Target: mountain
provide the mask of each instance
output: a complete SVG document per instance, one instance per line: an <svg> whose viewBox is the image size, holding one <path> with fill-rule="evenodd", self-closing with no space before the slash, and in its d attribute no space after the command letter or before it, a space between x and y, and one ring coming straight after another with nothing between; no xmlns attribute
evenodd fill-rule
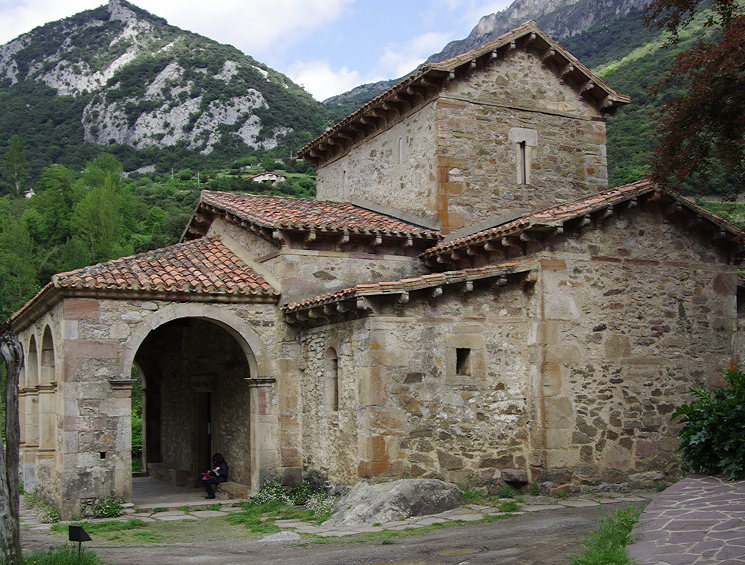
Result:
<svg viewBox="0 0 745 565"><path fill-rule="evenodd" d="M633 10L640 10L651 0L516 0L504 10L482 17L466 39L451 42L440 52L429 57L425 63L440 62L481 46L530 19L535 19L540 28L556 39L574 36L600 24L605 24L629 14Z"/></svg>
<svg viewBox="0 0 745 565"><path fill-rule="evenodd" d="M466 38L448 43L443 50L430 56L424 64L439 62L455 57L495 39L500 35L531 19L536 19L539 26L555 39L562 39L583 33L594 26L605 25L620 19L624 19L631 13L638 13L651 0L516 0L503 11L483 16ZM362 85L342 94L330 98L322 102L340 119L397 83L400 79L393 79Z"/></svg>
<svg viewBox="0 0 745 565"><path fill-rule="evenodd" d="M157 160L159 149L176 149L197 155L244 155L248 152L282 148L282 156L317 136L331 121L329 112L308 93L282 74L231 47L178 28L124 0L109 0L108 4L34 29L0 48L0 125L0 151L12 135L19 132L31 148L44 145L63 149L85 143L151 151L145 154ZM50 163L57 157L51 152Z"/></svg>

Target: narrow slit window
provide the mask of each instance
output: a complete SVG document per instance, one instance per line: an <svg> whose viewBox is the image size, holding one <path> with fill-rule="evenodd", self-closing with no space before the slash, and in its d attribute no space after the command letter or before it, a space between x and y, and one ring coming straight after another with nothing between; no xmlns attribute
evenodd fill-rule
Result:
<svg viewBox="0 0 745 565"><path fill-rule="evenodd" d="M470 375L470 359L471 349L467 348L456 348L456 375Z"/></svg>
<svg viewBox="0 0 745 565"><path fill-rule="evenodd" d="M399 137L398 144L398 162L400 165L403 161L403 139Z"/></svg>
<svg viewBox="0 0 745 565"><path fill-rule="evenodd" d="M524 185L528 184L527 169L527 154L526 141L519 142L519 172L520 184Z"/></svg>
<svg viewBox="0 0 745 565"><path fill-rule="evenodd" d="M329 412L337 412L339 408L339 389L338 366L338 358L336 352L333 348L329 348L326 353L325 365L326 407Z"/></svg>

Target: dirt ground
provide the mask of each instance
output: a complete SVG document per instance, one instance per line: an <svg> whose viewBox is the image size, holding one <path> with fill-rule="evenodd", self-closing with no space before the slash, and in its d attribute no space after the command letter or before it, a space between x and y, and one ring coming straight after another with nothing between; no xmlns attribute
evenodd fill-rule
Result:
<svg viewBox="0 0 745 565"><path fill-rule="evenodd" d="M146 543L92 540L84 545L112 565L254 565L258 564L309 565L496 565L566 565L579 553L583 539L591 531L597 528L602 517L630 503L619 503L590 507L570 508L529 513L500 521L446 527L411 536L385 541L363 541L354 537L323 539L323 543L312 543L313 537L299 541L268 542L256 537L248 538L219 518L195 522L172 522L172 532L159 543ZM66 535L24 530L21 537L25 551L59 545L66 541Z"/></svg>

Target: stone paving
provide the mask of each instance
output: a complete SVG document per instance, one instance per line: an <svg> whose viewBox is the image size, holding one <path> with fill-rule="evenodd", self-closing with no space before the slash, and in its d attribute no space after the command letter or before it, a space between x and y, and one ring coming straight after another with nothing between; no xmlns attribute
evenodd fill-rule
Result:
<svg viewBox="0 0 745 565"><path fill-rule="evenodd" d="M644 511L632 534L633 543L628 547L630 555L641 565L745 565L745 481L728 481L716 477L692 475L673 485L657 496Z"/></svg>
<svg viewBox="0 0 745 565"><path fill-rule="evenodd" d="M602 494L584 495L562 499L540 496L524 496L518 512L501 512L494 506L471 504L434 515L420 516L392 522L378 523L374 525L341 528L314 524L297 520L276 520L274 524L298 537L302 534L324 537L341 537L355 534L423 527L434 524L448 522L472 522L507 514L517 515L525 513L554 510L568 507L589 506L622 502L635 502L645 505L655 494L646 492L638 495L618 494ZM168 521L191 521L226 516L232 512L240 511L239 500L204 500L202 489L188 489L170 486L150 478L138 478L133 483L133 504L125 505L125 515L114 520L126 520L134 517L145 522ZM39 523L33 513L22 511L22 523L29 529L47 530L52 526ZM91 522L103 521L87 519ZM277 537L273 533L272 540Z"/></svg>

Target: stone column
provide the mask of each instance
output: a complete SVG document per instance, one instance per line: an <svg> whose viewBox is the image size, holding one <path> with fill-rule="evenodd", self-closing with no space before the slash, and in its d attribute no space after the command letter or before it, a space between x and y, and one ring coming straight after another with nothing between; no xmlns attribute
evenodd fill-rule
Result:
<svg viewBox="0 0 745 565"><path fill-rule="evenodd" d="M251 389L249 410L250 414L251 478L251 490L256 493L264 481L277 473L278 461L278 444L277 440L278 426L276 408L273 401L274 387L276 379L272 377L258 377L245 379Z"/></svg>

